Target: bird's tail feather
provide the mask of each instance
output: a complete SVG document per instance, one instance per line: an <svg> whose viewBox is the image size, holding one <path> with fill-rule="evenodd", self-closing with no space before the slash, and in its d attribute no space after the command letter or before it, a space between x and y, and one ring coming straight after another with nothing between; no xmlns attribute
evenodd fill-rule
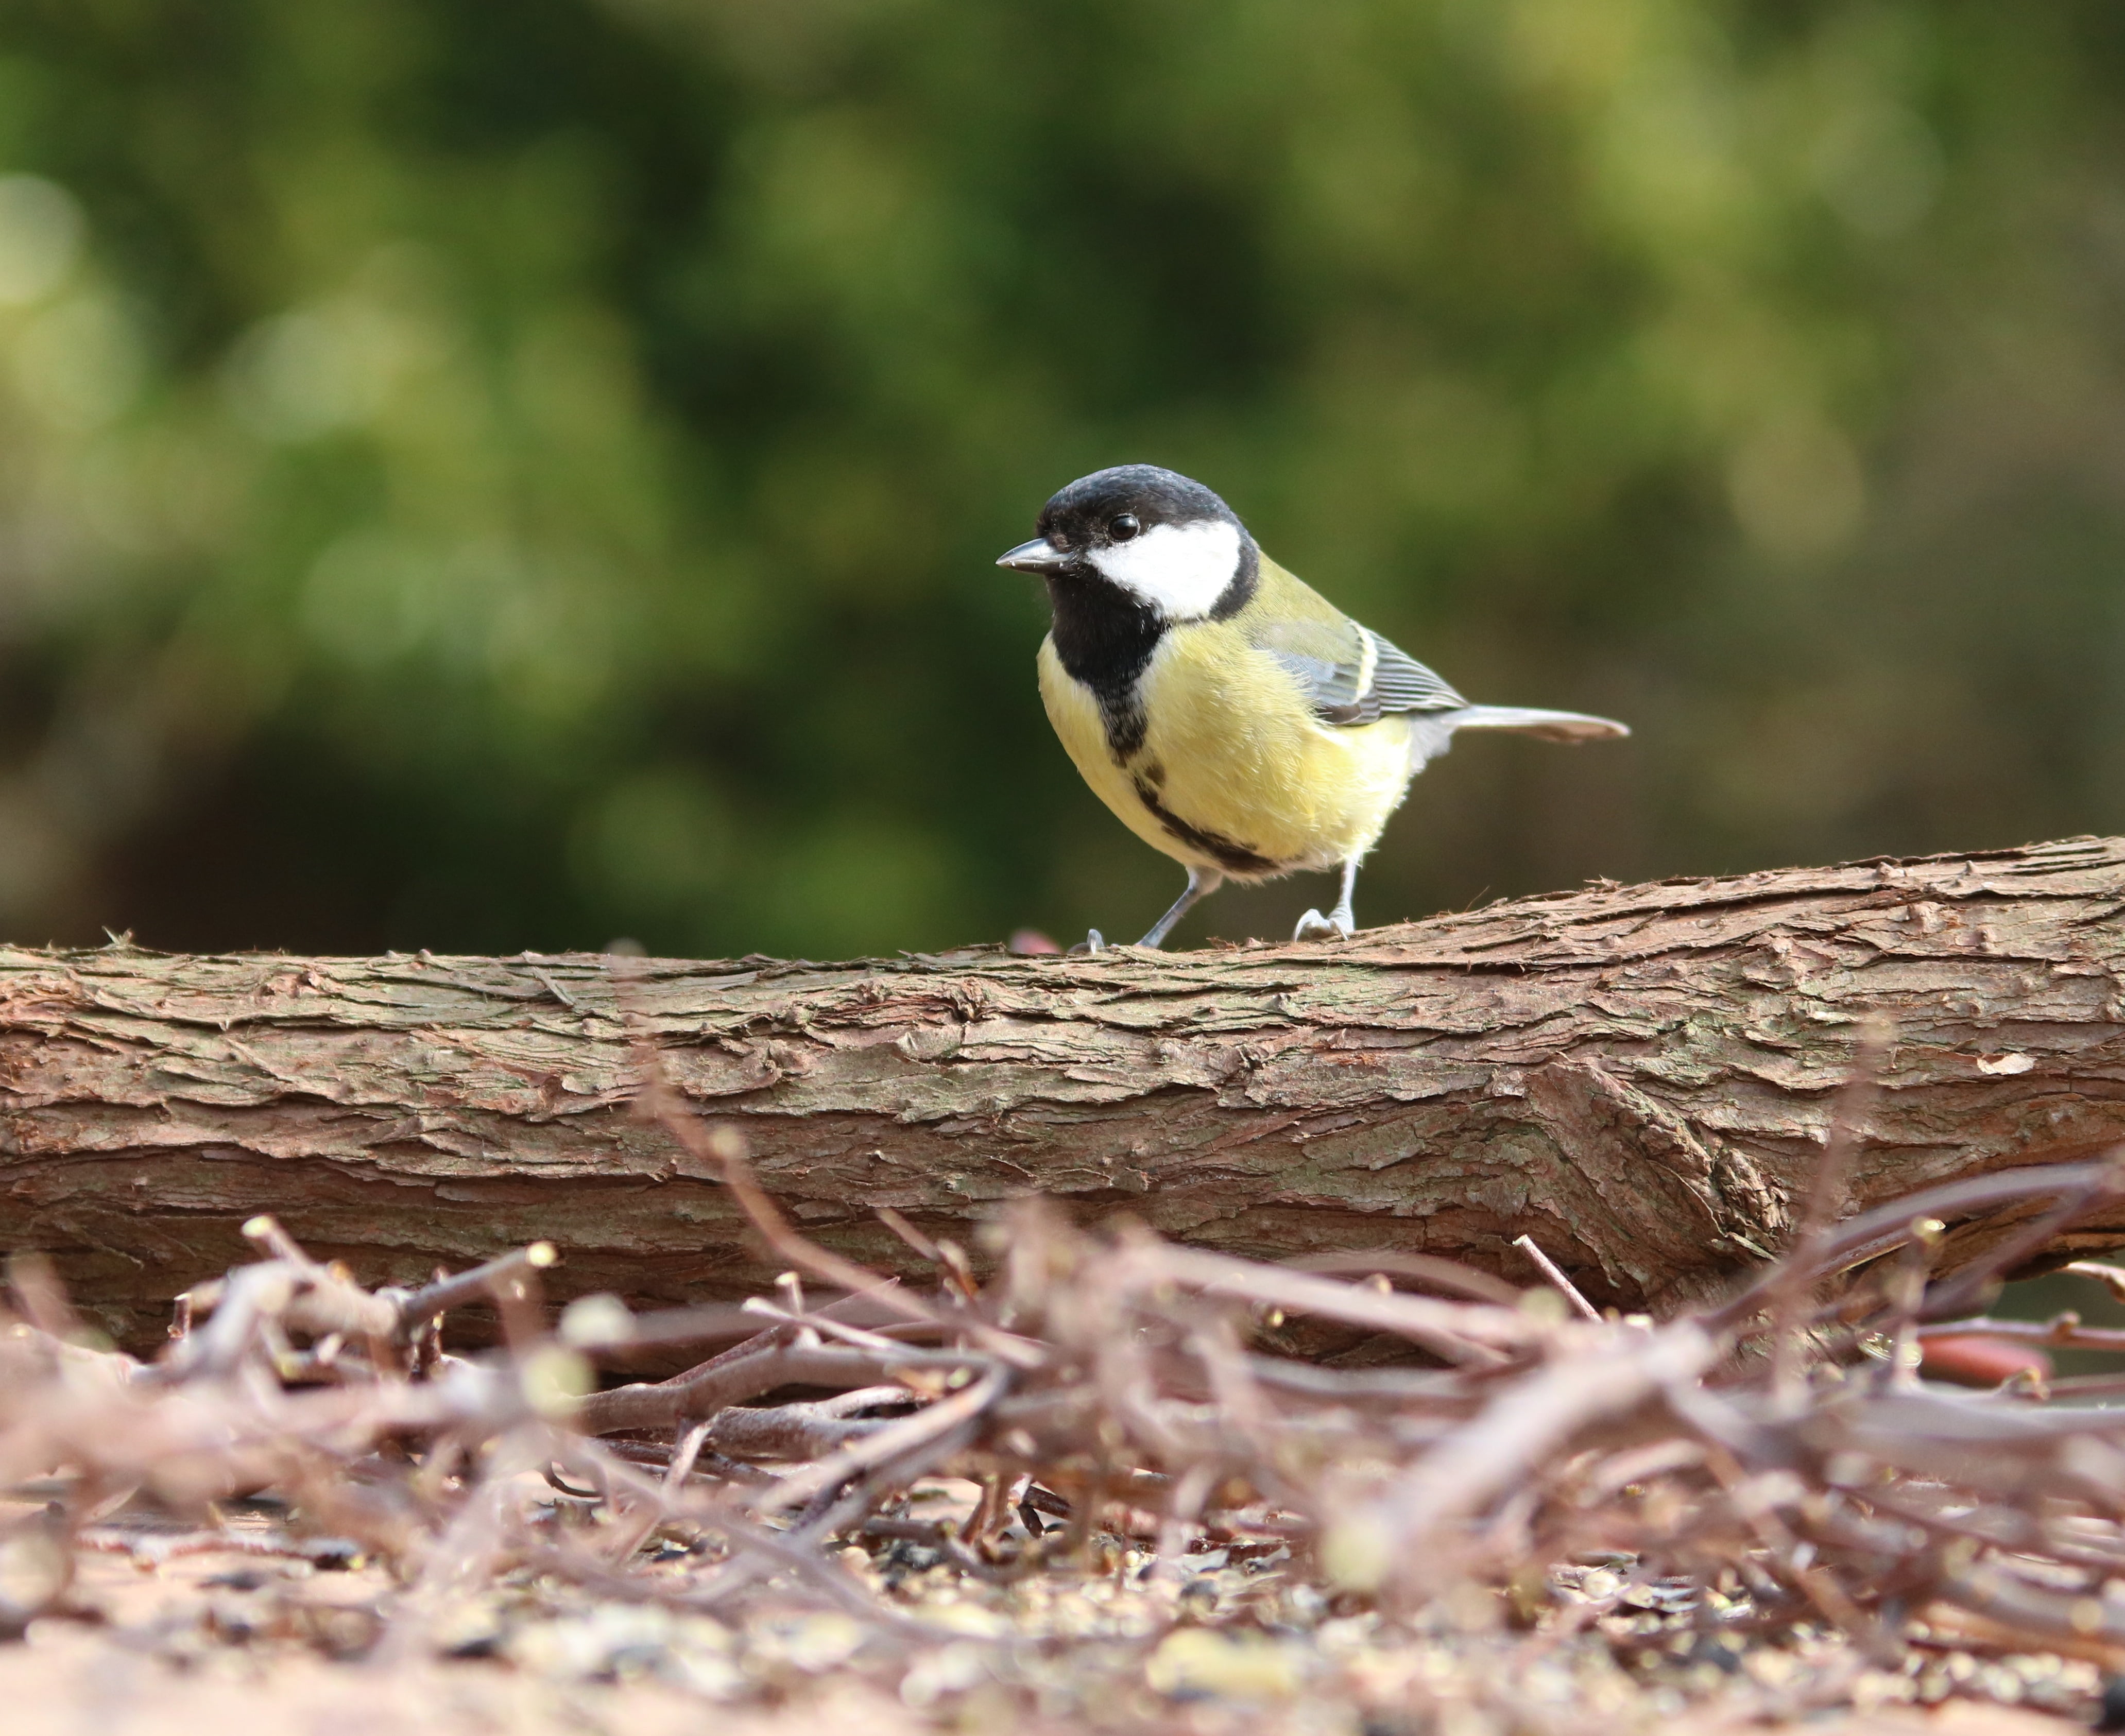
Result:
<svg viewBox="0 0 2125 1736"><path fill-rule="evenodd" d="M1448 750L1457 730L1470 727L1513 731L1570 743L1629 735L1628 728L1620 722L1585 714L1524 708L1468 706L1447 711L1410 713L1410 768L1412 774Z"/></svg>
<svg viewBox="0 0 2125 1736"><path fill-rule="evenodd" d="M1439 722L1449 723L1454 729L1474 728L1496 729L1525 733L1556 741L1575 742L1628 736L1630 730L1622 722L1590 715L1566 712L1513 707L1470 706L1440 714Z"/></svg>

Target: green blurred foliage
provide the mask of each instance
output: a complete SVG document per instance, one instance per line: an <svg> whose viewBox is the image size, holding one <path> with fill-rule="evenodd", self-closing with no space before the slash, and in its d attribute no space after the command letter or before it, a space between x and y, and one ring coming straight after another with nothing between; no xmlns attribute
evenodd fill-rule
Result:
<svg viewBox="0 0 2125 1736"><path fill-rule="evenodd" d="M154 945L544 949L634 935L659 951L831 954L1147 923L1180 878L1095 807L1048 733L1031 680L1043 601L992 563L1056 486L1110 462L1164 462L1218 487L1278 557L1480 699L1604 711L1639 731L1617 749L1472 741L1423 778L1359 887L1367 921L1553 885L2125 827L2125 15L2092 0L2024 9L1969 0L1036 1L1004 8L962 0L8 0L0 9L0 932L31 941L130 926ZM1319 887L1223 894L1185 933L1280 933Z"/></svg>

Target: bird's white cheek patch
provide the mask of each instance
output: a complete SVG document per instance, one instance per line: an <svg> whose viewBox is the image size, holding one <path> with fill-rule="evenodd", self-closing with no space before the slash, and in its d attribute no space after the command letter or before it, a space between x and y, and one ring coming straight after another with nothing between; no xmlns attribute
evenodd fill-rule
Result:
<svg viewBox="0 0 2125 1736"><path fill-rule="evenodd" d="M1209 521L1182 526L1157 525L1131 541L1097 550L1091 557L1092 564L1108 579L1150 603L1170 619L1185 619L1207 616L1234 576L1239 562L1241 546L1239 529L1226 521Z"/></svg>

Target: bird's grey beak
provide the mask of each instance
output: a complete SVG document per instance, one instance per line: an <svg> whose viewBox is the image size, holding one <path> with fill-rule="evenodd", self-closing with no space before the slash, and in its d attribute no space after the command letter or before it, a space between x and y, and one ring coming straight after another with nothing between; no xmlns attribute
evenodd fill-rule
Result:
<svg viewBox="0 0 2125 1736"><path fill-rule="evenodd" d="M1047 574L1059 571L1069 560L1067 553L1055 548L1044 539L1035 539L1012 548L999 557L997 563L1001 567L1028 572Z"/></svg>

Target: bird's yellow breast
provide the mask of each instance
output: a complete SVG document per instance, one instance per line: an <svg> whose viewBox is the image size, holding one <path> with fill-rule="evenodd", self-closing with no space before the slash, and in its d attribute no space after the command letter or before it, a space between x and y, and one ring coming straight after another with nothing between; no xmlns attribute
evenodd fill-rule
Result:
<svg viewBox="0 0 2125 1736"><path fill-rule="evenodd" d="M1039 685L1048 715L1067 753L1094 791L1139 838L1177 860L1247 880L1337 864L1369 849L1402 797L1410 777L1408 721L1395 715L1357 727L1327 727L1315 718L1296 680L1278 658L1251 644L1237 622L1189 622L1164 633L1134 691L1143 722L1142 741L1118 760L1098 699L1064 669L1050 639L1039 653Z"/></svg>

